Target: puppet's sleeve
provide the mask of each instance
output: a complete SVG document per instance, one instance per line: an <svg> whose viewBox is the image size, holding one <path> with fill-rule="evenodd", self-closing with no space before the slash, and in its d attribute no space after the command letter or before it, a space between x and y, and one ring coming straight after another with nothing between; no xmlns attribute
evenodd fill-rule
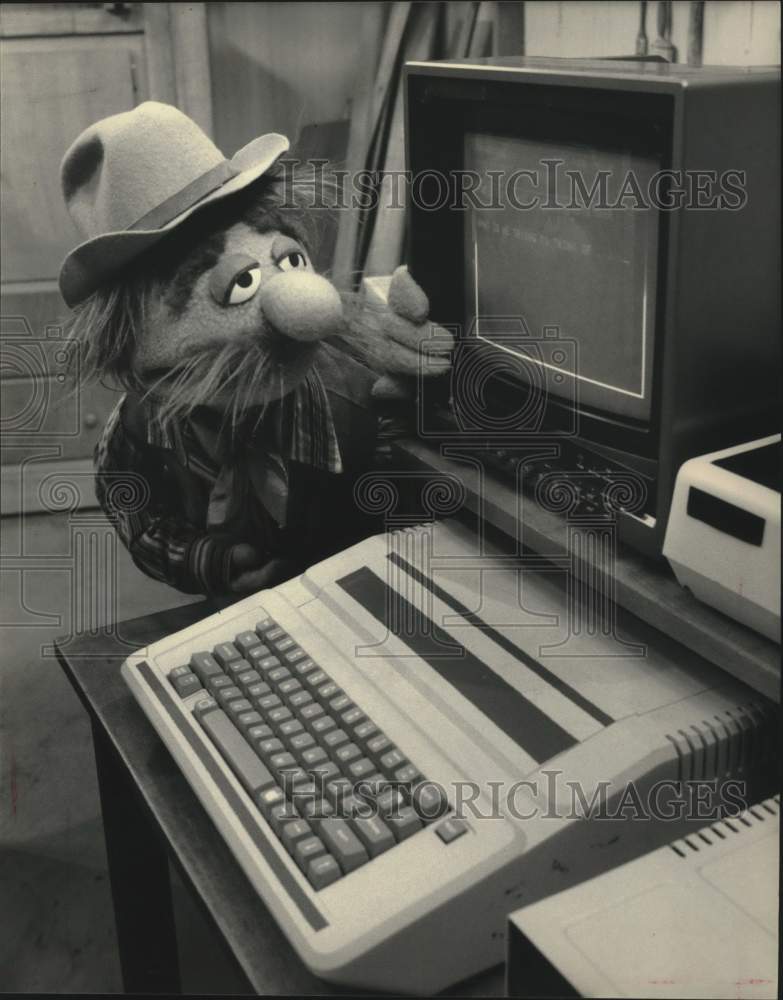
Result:
<svg viewBox="0 0 783 1000"><path fill-rule="evenodd" d="M188 522L170 503L171 490L163 488L145 455L122 422L123 399L109 418L95 451L96 494L100 504L138 568L151 577L187 593L217 594L228 590L235 539L205 532L204 528Z"/></svg>

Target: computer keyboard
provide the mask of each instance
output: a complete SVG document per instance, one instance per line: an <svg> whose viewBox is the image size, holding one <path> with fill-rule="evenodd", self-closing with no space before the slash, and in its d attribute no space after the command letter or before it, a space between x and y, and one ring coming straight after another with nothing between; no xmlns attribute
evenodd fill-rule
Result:
<svg viewBox="0 0 783 1000"><path fill-rule="evenodd" d="M268 617L259 620L253 630L246 630L208 650L193 652L188 663L172 668L167 677L181 698L198 695L192 706L193 715L315 890L320 890L411 837L449 810L449 805L438 786L427 782L413 762L277 622ZM445 845L468 831L464 821L450 817L437 824L436 833Z"/></svg>
<svg viewBox="0 0 783 1000"><path fill-rule="evenodd" d="M569 781L590 801L599 787L615 802L632 780L644 796L656 782L754 776L775 746L779 714L770 702L661 636L643 657L633 655L650 632L635 632L632 619L623 635L568 634L569 590L549 573L524 571L524 602L517 570L486 539L479 553L474 532L454 521L377 535L312 567L298 578L250 597L132 655L122 666L123 677L248 877L303 961L318 977L350 986L419 994L437 992L503 960L507 913L622 863L687 831L688 822L612 822L581 818L560 805Z"/></svg>

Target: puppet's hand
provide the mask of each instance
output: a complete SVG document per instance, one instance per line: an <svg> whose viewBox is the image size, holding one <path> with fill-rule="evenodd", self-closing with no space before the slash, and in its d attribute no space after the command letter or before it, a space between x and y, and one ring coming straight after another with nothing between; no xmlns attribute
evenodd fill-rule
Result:
<svg viewBox="0 0 783 1000"><path fill-rule="evenodd" d="M242 543L234 546L231 556L231 573L230 590L234 593L250 593L273 586L288 579L296 573L296 567L291 561L280 558L274 558L263 563L260 554L250 544Z"/></svg>
<svg viewBox="0 0 783 1000"><path fill-rule="evenodd" d="M395 270L388 293L388 307L379 318L380 329L375 353L377 366L387 373L374 385L373 396L385 398L407 398L414 395L417 378L446 374L451 364L450 353L454 345L454 338L449 332L428 320L429 304L426 294L410 275L404 264Z"/></svg>

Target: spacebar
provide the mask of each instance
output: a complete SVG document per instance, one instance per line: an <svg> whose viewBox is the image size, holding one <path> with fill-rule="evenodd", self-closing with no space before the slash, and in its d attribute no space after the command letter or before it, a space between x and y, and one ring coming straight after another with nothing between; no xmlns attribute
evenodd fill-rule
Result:
<svg viewBox="0 0 783 1000"><path fill-rule="evenodd" d="M213 709L200 716L201 724L233 772L250 795L276 784L275 778L250 747L225 713L220 709Z"/></svg>

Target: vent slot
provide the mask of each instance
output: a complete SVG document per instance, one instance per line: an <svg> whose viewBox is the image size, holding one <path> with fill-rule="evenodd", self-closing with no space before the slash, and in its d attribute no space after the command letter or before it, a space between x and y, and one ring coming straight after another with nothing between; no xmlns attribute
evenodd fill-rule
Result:
<svg viewBox="0 0 783 1000"><path fill-rule="evenodd" d="M745 774L753 770L769 758L774 741L773 735L779 715L760 703L752 702L746 705L737 705L687 728L668 733L666 737L673 745L677 754L677 775L679 781L721 779Z"/></svg>
<svg viewBox="0 0 783 1000"><path fill-rule="evenodd" d="M740 813L723 819L671 843L667 846L681 859L686 859L693 853L699 853L709 847L720 846L718 842L728 840L731 833L742 834L743 828L751 828L767 821L763 812L776 817L779 811L779 795L749 807Z"/></svg>

